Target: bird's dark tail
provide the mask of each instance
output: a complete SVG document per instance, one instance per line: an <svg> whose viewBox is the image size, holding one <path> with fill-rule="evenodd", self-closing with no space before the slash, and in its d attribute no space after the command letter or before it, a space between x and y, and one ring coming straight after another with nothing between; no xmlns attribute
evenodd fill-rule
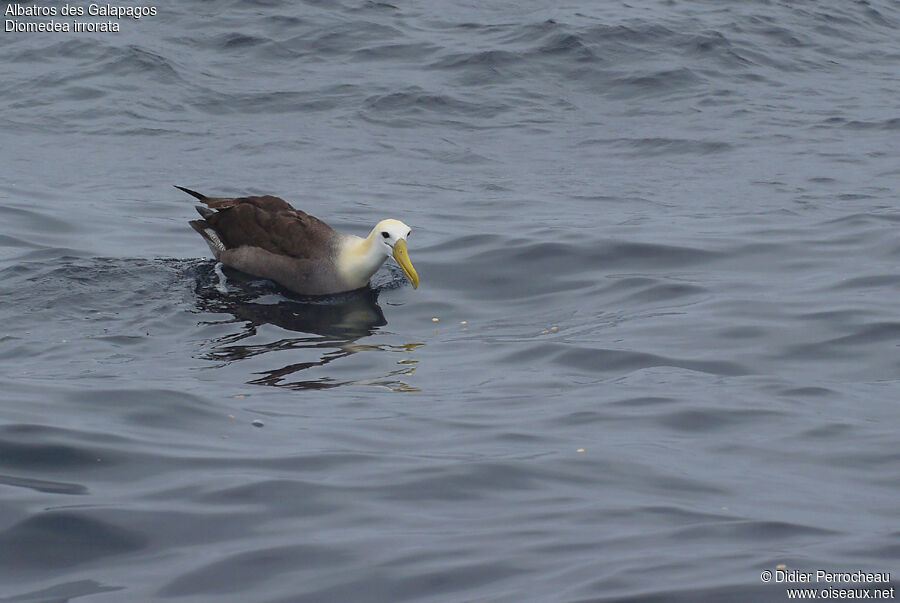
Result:
<svg viewBox="0 0 900 603"><path fill-rule="evenodd" d="M184 187L177 185L172 185L176 188L188 194L205 203L208 201L208 197L200 193Z"/></svg>
<svg viewBox="0 0 900 603"><path fill-rule="evenodd" d="M183 191L199 200L211 208L218 210L225 210L234 206L237 198L210 197L182 186L174 185L178 189Z"/></svg>

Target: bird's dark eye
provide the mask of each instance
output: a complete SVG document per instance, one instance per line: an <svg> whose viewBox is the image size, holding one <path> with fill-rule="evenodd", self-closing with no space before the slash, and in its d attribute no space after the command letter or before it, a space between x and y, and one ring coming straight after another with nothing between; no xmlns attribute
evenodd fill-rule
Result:
<svg viewBox="0 0 900 603"><path fill-rule="evenodd" d="M406 237L407 237L408 239L411 234L411 230L407 233Z"/></svg>
<svg viewBox="0 0 900 603"><path fill-rule="evenodd" d="M384 238L389 238L389 236L390 236L388 232L382 231L381 234L383 237Z"/></svg>

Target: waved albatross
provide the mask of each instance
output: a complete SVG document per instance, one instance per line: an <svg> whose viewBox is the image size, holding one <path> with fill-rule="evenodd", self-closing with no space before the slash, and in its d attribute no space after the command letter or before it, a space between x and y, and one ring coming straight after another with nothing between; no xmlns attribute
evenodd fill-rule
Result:
<svg viewBox="0 0 900 603"><path fill-rule="evenodd" d="M301 295L326 295L362 288L390 255L397 261L415 289L418 285L418 276L408 256L406 240L412 230L400 220L388 219L380 221L365 238L337 232L321 220L294 208L281 198L267 195L231 198L213 198L177 185L181 189L209 207L195 206L203 219L190 221L190 225L202 236L219 262L246 273L271 280Z"/></svg>

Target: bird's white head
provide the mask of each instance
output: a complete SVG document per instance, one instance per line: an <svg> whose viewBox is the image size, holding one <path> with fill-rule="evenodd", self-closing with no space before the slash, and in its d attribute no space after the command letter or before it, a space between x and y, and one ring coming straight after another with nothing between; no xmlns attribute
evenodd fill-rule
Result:
<svg viewBox="0 0 900 603"><path fill-rule="evenodd" d="M385 255L394 258L402 269L415 289L418 285L418 275L409 258L406 245L406 241L411 232L410 227L397 219L386 219L379 222L372 231L373 243L384 251Z"/></svg>

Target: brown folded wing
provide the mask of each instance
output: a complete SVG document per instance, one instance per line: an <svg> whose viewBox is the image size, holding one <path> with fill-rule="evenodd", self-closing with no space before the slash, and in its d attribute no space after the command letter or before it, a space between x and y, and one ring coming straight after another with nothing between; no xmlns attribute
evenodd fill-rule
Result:
<svg viewBox="0 0 900 603"><path fill-rule="evenodd" d="M262 248L272 253L302 259L317 259L332 253L338 235L330 226L318 219L292 207L289 203L280 198L268 195L231 198L212 198L181 187L177 187L197 198L211 208L219 211L205 215L205 221L214 229L228 249L246 246Z"/></svg>

